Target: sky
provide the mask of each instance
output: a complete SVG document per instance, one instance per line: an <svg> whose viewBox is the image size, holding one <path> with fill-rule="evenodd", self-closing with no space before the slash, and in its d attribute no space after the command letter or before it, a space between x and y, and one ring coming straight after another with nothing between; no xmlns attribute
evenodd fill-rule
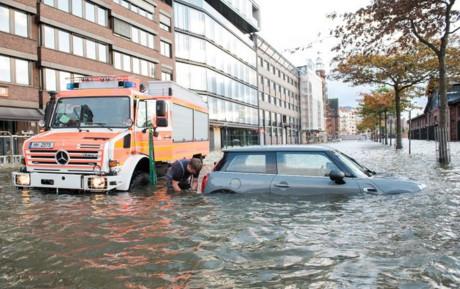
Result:
<svg viewBox="0 0 460 289"><path fill-rule="evenodd" d="M328 19L327 15L335 12L339 14L347 12L353 12L369 3L370 0L287 0L280 1L273 0L254 0L259 4L261 21L259 34L295 65L298 66L305 64L308 59L315 61L319 56L325 65L326 71L330 71L330 62L335 55L331 50L335 45L337 40L329 35L330 31L337 24ZM357 106L360 98L360 93L368 92L373 88L370 86L362 86L354 87L349 84L332 80L328 80L328 90L329 98L339 98L339 106ZM420 108L413 112L412 116L421 114L427 98L423 97L412 101ZM308 47L312 47L291 55L286 49L292 49L298 47ZM460 4L458 1L454 6L455 9L460 9ZM407 111L403 116L407 118Z"/></svg>
<svg viewBox="0 0 460 289"><path fill-rule="evenodd" d="M330 62L335 55L331 50L335 45L336 39L329 35L330 31L335 25L331 20L327 18L327 15L333 12L341 13L348 12L352 12L367 4L370 0L323 0L319 1L309 0L285 0L281 1L271 0L256 0L260 8L261 25L260 35L279 51L295 65L298 66L305 64L308 58L314 61L320 56L328 73L330 68ZM369 91L371 87L362 86L354 87L348 84L332 80L329 80L328 85L329 98L339 98L339 106L357 106L357 101L360 97L360 93ZM308 47L312 47L293 54L285 49L292 49L298 47Z"/></svg>

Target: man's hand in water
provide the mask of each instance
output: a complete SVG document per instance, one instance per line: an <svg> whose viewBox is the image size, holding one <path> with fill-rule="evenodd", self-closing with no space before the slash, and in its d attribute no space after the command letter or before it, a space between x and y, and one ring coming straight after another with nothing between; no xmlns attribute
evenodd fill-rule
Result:
<svg viewBox="0 0 460 289"><path fill-rule="evenodd" d="M195 191L196 192L198 188L198 180L197 178L193 178L191 184L191 191Z"/></svg>
<svg viewBox="0 0 460 289"><path fill-rule="evenodd" d="M172 180L171 185L172 183L172 187L174 191L174 192L178 193L182 191L182 190L179 185L179 182L174 180Z"/></svg>

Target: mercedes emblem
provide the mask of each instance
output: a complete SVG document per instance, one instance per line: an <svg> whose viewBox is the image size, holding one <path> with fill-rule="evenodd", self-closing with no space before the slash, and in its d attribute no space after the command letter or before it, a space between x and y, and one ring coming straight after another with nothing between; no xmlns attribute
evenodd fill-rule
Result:
<svg viewBox="0 0 460 289"><path fill-rule="evenodd" d="M64 151L58 151L56 154L55 159L56 157L56 161L58 164L65 165L69 162L70 159L68 153Z"/></svg>

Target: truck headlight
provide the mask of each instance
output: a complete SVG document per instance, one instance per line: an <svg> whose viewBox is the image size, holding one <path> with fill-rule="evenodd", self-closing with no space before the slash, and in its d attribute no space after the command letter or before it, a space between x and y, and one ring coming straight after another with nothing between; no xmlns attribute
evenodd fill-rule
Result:
<svg viewBox="0 0 460 289"><path fill-rule="evenodd" d="M28 173L20 173L15 175L15 184L19 186L29 186L30 184L30 174Z"/></svg>
<svg viewBox="0 0 460 289"><path fill-rule="evenodd" d="M102 176L95 176L88 179L88 187L91 189L103 189L107 188L107 178Z"/></svg>

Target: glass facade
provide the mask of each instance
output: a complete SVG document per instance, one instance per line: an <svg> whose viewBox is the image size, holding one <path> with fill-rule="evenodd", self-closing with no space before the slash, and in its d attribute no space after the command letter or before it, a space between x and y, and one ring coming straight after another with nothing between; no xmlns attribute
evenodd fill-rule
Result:
<svg viewBox="0 0 460 289"><path fill-rule="evenodd" d="M230 127L226 127L222 128L221 137L221 142L223 147L240 146L255 145L259 144L258 130L248 129L234 128Z"/></svg>
<svg viewBox="0 0 460 289"><path fill-rule="evenodd" d="M258 112L256 60L256 55L253 43L250 39L203 0L187 0L174 3L175 37L176 75L177 82L181 85L194 90L198 93L206 96L208 103L210 122L225 122L227 127L221 128L221 146L241 145L258 143L257 131L258 121ZM233 126L255 127L253 129L233 128ZM180 4L186 2L192 5Z"/></svg>
<svg viewBox="0 0 460 289"><path fill-rule="evenodd" d="M253 25L258 26L258 20L254 17L253 12L253 5L252 1L248 0L223 0L224 4L225 3L234 10L236 11Z"/></svg>

